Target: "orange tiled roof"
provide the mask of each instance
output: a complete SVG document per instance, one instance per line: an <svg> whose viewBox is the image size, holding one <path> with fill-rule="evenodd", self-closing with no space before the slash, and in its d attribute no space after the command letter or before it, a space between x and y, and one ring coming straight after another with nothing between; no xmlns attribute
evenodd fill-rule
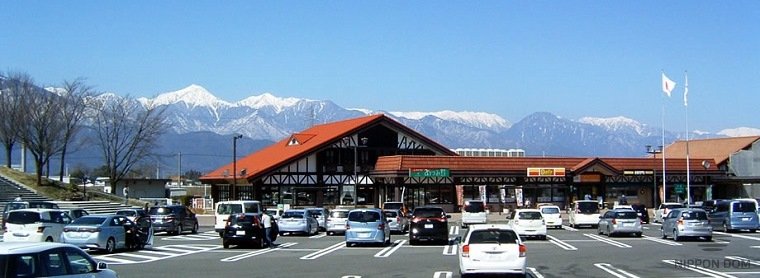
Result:
<svg viewBox="0 0 760 278"><path fill-rule="evenodd" d="M688 140L689 154L690 158L711 158L718 164L723 164L728 159L730 155L749 147L755 142L760 139L760 136L750 136L746 137L716 138L709 139ZM677 141L666 147L664 151L667 158L686 158L686 141Z"/></svg>
<svg viewBox="0 0 760 278"><path fill-rule="evenodd" d="M245 168L245 176L238 176L238 179L250 179L262 174L275 170L286 165L294 160L305 156L356 132L367 126L381 121L385 121L408 133L417 135L425 142L449 155L456 155L453 151L421 135L415 131L382 114L377 114L317 125L288 137L242 158L238 158L236 166L238 173ZM201 177L202 181L207 182L231 180L233 163L231 162ZM225 172L230 173L225 177Z"/></svg>

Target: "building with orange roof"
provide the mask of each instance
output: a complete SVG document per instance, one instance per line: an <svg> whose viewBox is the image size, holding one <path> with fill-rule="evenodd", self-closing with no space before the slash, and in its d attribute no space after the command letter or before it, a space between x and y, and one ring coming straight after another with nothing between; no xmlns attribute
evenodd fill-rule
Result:
<svg viewBox="0 0 760 278"><path fill-rule="evenodd" d="M690 146L691 153L688 167L685 156L678 156L679 142L665 149L665 162L658 156L626 158L572 157L483 157L461 156L382 113L318 125L297 133L251 154L245 155L203 176L200 181L212 185L212 197L217 201L237 199L257 199L268 205L283 204L302 207L317 206L332 207L340 205L379 207L383 202L403 200L408 206L434 205L443 207L448 211L457 211L466 199L485 199L493 209L524 206L528 203L552 203L563 206L588 194L605 205L613 205L621 195L625 195L629 203L640 203L651 207L663 201L681 201L686 196L682 189L688 177L693 201L730 197L745 197L741 190L725 189L732 181L730 176L733 157L758 157L751 151L757 139L723 139L704 144L695 139ZM729 145L716 150L716 145ZM662 183L666 184L667 192L663 191ZM741 165L746 164L747 158L743 158Z"/></svg>

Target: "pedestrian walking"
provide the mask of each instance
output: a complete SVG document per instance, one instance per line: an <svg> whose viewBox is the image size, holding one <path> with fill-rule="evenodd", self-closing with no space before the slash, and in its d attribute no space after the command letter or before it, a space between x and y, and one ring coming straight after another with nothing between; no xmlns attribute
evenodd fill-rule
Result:
<svg viewBox="0 0 760 278"><path fill-rule="evenodd" d="M270 234L271 234L272 222L271 224L272 219L270 215L266 213L262 213L261 221L264 228L264 238L266 243L269 247L270 248L274 248L275 244L272 242Z"/></svg>
<svg viewBox="0 0 760 278"><path fill-rule="evenodd" d="M16 201L22 201L22 197L20 194L13 200Z"/></svg>
<svg viewBox="0 0 760 278"><path fill-rule="evenodd" d="M584 197L585 200L592 200L592 198L591 194L587 193L586 193Z"/></svg>

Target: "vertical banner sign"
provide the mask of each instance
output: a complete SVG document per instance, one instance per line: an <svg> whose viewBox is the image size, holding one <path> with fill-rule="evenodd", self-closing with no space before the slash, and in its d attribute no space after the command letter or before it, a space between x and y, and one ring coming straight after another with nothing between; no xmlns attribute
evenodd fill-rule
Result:
<svg viewBox="0 0 760 278"><path fill-rule="evenodd" d="M518 208L523 206L523 197L522 188L515 188L515 196Z"/></svg>
<svg viewBox="0 0 760 278"><path fill-rule="evenodd" d="M506 203L506 189L504 188L500 188L500 202L503 203L501 204Z"/></svg>
<svg viewBox="0 0 760 278"><path fill-rule="evenodd" d="M479 187L480 198L484 203L488 203L487 202L486 185L480 185Z"/></svg>

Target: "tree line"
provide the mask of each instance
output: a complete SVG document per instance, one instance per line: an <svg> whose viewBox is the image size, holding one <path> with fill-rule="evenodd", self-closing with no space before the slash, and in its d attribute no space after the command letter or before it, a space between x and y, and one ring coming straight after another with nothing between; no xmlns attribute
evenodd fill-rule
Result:
<svg viewBox="0 0 760 278"><path fill-rule="evenodd" d="M141 105L130 96L118 97L107 97L97 92L81 78L64 81L53 89L43 89L29 74L21 72L0 72L0 140L5 148L6 167L11 168L13 148L20 144L32 155L38 187L42 185L43 172L50 173L50 159L58 156L61 162L60 166L61 180L63 175L66 156L72 149L85 147L98 149L103 160L103 166L99 169L109 177L111 185L111 192L115 192L115 185L136 167L141 160L150 157L157 146L159 137L167 130L168 126L165 114L166 106L155 105L150 101ZM74 140L84 129L89 129L96 135L83 140Z"/></svg>

